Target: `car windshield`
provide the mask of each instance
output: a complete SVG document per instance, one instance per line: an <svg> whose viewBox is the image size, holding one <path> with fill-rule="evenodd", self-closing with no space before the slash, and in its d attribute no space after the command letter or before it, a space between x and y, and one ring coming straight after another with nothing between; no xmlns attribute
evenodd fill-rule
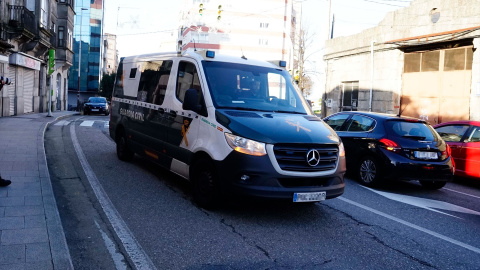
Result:
<svg viewBox="0 0 480 270"><path fill-rule="evenodd" d="M390 120L385 123L387 131L391 135L409 139L417 140L434 141L438 141L438 135L431 126L425 123L421 122L414 121L394 120Z"/></svg>
<svg viewBox="0 0 480 270"><path fill-rule="evenodd" d="M228 108L240 110L249 110L292 113L307 114L313 114L305 100L291 81L288 72L279 68L279 69L249 65L210 61L203 61L203 65L211 95L216 108Z"/></svg>
<svg viewBox="0 0 480 270"><path fill-rule="evenodd" d="M93 97L89 98L88 102L91 103L106 103L106 99L105 98L97 97Z"/></svg>

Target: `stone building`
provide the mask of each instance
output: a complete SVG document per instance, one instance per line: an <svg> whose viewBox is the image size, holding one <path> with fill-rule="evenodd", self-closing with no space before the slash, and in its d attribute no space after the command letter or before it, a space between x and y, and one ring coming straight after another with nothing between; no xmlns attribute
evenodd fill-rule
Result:
<svg viewBox="0 0 480 270"><path fill-rule="evenodd" d="M66 79L68 75L68 68L71 64L72 53L67 46L68 37L65 33L73 31L73 0L0 0L0 74L11 79L12 83L5 86L0 94L0 116L22 115L27 113L48 111L49 89L53 89L52 102L52 110L64 110L66 105ZM55 49L56 53L54 71L49 77L47 73L49 49ZM61 37L65 40L61 47L59 41ZM49 78L53 78L52 83Z"/></svg>
<svg viewBox="0 0 480 270"><path fill-rule="evenodd" d="M326 63L326 88L323 98L323 116L346 110L355 110L381 112L422 118L433 124L454 120L480 120L480 45L480 6L477 0L415 0L407 7L391 12L376 26L355 35L335 38L326 41L324 59Z"/></svg>

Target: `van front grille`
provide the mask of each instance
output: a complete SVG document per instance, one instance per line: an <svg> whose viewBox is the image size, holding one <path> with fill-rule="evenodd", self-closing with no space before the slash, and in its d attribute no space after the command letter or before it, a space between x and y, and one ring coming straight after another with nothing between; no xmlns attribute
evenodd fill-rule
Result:
<svg viewBox="0 0 480 270"><path fill-rule="evenodd" d="M290 144L276 144L273 149L277 161L281 169L285 171L306 172L321 172L335 169L338 161L338 146L330 144L312 144L308 145ZM307 161L307 154L312 150L316 150L319 155L319 161L317 165L313 166Z"/></svg>

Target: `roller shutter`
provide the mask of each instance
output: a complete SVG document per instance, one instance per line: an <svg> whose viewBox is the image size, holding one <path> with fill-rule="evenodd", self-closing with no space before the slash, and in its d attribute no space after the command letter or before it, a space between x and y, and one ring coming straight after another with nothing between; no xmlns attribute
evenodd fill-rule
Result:
<svg viewBox="0 0 480 270"><path fill-rule="evenodd" d="M24 100L24 113L28 113L33 112L33 95L34 81L35 75L34 77L35 72L32 70L28 69L24 69L24 94L23 92Z"/></svg>

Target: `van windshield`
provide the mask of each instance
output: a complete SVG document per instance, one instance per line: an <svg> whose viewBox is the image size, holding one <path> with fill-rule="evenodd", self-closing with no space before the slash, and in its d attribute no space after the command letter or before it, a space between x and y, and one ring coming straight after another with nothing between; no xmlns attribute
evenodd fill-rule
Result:
<svg viewBox="0 0 480 270"><path fill-rule="evenodd" d="M251 110L289 113L312 114L306 102L297 89L293 85L290 79L290 76L286 70L258 66L210 61L203 61L203 65L208 85L214 104L216 108L228 108L242 110Z"/></svg>

